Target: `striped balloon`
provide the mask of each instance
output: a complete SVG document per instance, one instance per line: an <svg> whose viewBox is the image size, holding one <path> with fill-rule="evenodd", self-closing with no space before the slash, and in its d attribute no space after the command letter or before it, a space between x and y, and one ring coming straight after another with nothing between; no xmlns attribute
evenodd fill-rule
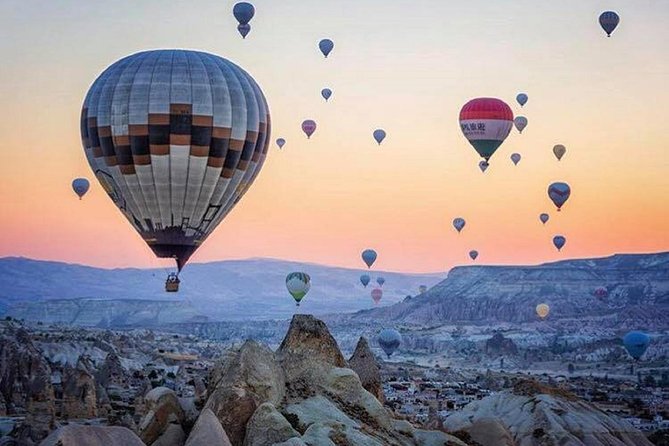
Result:
<svg viewBox="0 0 669 446"><path fill-rule="evenodd" d="M308 274L301 272L294 272L287 275L286 280L286 285L287 289L296 302L296 305L299 306L300 302L308 292L310 289L310 277Z"/></svg>
<svg viewBox="0 0 669 446"><path fill-rule="evenodd" d="M495 98L477 98L471 100L464 105L460 111L459 120L462 132L467 139L481 157L488 161L489 159L508 136L513 125L513 113L510 107L504 102Z"/></svg>
<svg viewBox="0 0 669 446"><path fill-rule="evenodd" d="M138 53L124 58L107 68L91 86L84 101L81 116L81 133L84 150L92 170L105 191L157 256L175 259L179 270L247 191L262 168L269 144L270 118L266 101L259 87L249 74L234 64L218 56L201 52L182 50L157 50Z"/></svg>

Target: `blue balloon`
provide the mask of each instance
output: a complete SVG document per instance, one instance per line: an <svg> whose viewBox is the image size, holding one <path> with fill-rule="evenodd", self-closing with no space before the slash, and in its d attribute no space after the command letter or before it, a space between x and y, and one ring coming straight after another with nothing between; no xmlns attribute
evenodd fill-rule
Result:
<svg viewBox="0 0 669 446"><path fill-rule="evenodd" d="M556 248L557 248L559 252L566 243L566 239L564 236L560 235L556 235L553 239L553 243Z"/></svg>
<svg viewBox="0 0 669 446"><path fill-rule="evenodd" d="M253 5L247 2L240 2L235 4L233 8L233 14L237 21L241 24L248 24L253 17L255 13L255 9Z"/></svg>
<svg viewBox="0 0 669 446"><path fill-rule="evenodd" d="M471 250L469 253L469 255L472 260L476 260L479 254L477 250Z"/></svg>
<svg viewBox="0 0 669 446"><path fill-rule="evenodd" d="M277 146L281 149L285 144L286 142L287 141L283 138L278 138L276 141Z"/></svg>
<svg viewBox="0 0 669 446"><path fill-rule="evenodd" d="M600 15L599 20L600 25L604 30L607 34L609 38L611 34L615 29L619 23L620 19L617 13L612 11L605 11Z"/></svg>
<svg viewBox="0 0 669 446"><path fill-rule="evenodd" d="M521 105L521 107L525 105L526 102L527 104L528 98L527 94L523 93L519 93L516 97L517 102Z"/></svg>
<svg viewBox="0 0 669 446"><path fill-rule="evenodd" d="M334 48L334 44L332 40L328 39L322 39L319 43L319 48L323 55L327 58L330 53L333 49Z"/></svg>
<svg viewBox="0 0 669 446"><path fill-rule="evenodd" d="M555 182L548 186L547 192L549 197L553 202L556 206L558 211L560 211L562 206L566 203L570 196L571 192L570 186L566 183L562 182Z"/></svg>
<svg viewBox="0 0 669 446"><path fill-rule="evenodd" d="M517 153L513 153L510 157L515 166L516 166L521 159L521 155Z"/></svg>
<svg viewBox="0 0 669 446"><path fill-rule="evenodd" d="M89 181L85 178L75 178L72 183L72 187L74 191L78 196L80 200L86 194L89 189L90 185Z"/></svg>
<svg viewBox="0 0 669 446"><path fill-rule="evenodd" d="M367 265L369 269L375 261L377 257L377 252L372 249L367 249L363 251L361 256L366 265Z"/></svg>
<svg viewBox="0 0 669 446"><path fill-rule="evenodd" d="M373 132L373 136L377 143L380 145L383 140L384 140L386 136L386 132L382 129L377 129Z"/></svg>
<svg viewBox="0 0 669 446"><path fill-rule="evenodd" d="M544 224L550 219L549 214L545 213L541 213L539 217L541 222Z"/></svg>
<svg viewBox="0 0 669 446"><path fill-rule="evenodd" d="M402 338L400 334L397 330L393 329L385 329L380 332L377 341L379 345L383 350L386 354L388 358L394 353L401 344Z"/></svg>
<svg viewBox="0 0 669 446"><path fill-rule="evenodd" d="M376 281L379 286L383 286L383 285L385 282L385 278L381 277L378 277L376 280Z"/></svg>
<svg viewBox="0 0 669 446"><path fill-rule="evenodd" d="M623 336L623 344L627 351L635 360L639 360L643 355L647 349L650 343L651 339L648 335L642 332L636 331L632 331Z"/></svg>
<svg viewBox="0 0 669 446"><path fill-rule="evenodd" d="M251 26L248 24L239 24L237 28L239 30L238 31L243 38L244 40L246 36L247 36L251 29Z"/></svg>
<svg viewBox="0 0 669 446"><path fill-rule="evenodd" d="M365 287L368 285L371 279L369 275L365 274L364 274L360 276L360 281L363 285Z"/></svg>
<svg viewBox="0 0 669 446"><path fill-rule="evenodd" d="M332 90L328 88L325 88L321 90L321 94L322 96L326 101L330 98L332 94Z"/></svg>
<svg viewBox="0 0 669 446"><path fill-rule="evenodd" d="M455 218L452 223L452 224L459 234L464 227L465 227L466 223L466 222L463 218L459 217L457 218Z"/></svg>

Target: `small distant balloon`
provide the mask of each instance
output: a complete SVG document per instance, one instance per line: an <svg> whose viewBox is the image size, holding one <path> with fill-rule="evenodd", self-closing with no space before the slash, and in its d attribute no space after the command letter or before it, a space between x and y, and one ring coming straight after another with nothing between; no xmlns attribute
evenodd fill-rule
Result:
<svg viewBox="0 0 669 446"><path fill-rule="evenodd" d="M334 44L332 40L328 39L322 39L319 43L319 48L326 59L330 53L333 49L334 48Z"/></svg>
<svg viewBox="0 0 669 446"><path fill-rule="evenodd" d="M310 277L308 274L301 272L294 272L287 275L286 280L286 286L289 292L296 302L296 305L299 306L300 302L308 292L310 288Z"/></svg>
<svg viewBox="0 0 669 446"><path fill-rule="evenodd" d="M429 288L425 285L420 285L418 288L419 294L424 294L428 289Z"/></svg>
<svg viewBox="0 0 669 446"><path fill-rule="evenodd" d="M596 298L601 299L605 299L608 295L608 289L605 287L601 286L596 288L593 292L593 294Z"/></svg>
<svg viewBox="0 0 669 446"><path fill-rule="evenodd" d="M369 283L371 279L369 275L365 274L364 274L360 276L360 281L365 288Z"/></svg>
<svg viewBox="0 0 669 446"><path fill-rule="evenodd" d="M482 172L485 172L489 166L489 163L484 160L481 160L479 163L479 167Z"/></svg>
<svg viewBox="0 0 669 446"><path fill-rule="evenodd" d="M308 139L309 139L311 135L316 131L317 125L315 121L309 119L304 121L303 120L302 127L301 125L303 131L306 135Z"/></svg>
<svg viewBox="0 0 669 446"><path fill-rule="evenodd" d="M557 249L559 251L563 248L566 243L566 239L564 236L560 235L556 235L553 239L553 243L554 245Z"/></svg>
<svg viewBox="0 0 669 446"><path fill-rule="evenodd" d="M539 317L543 320L547 317L550 311L550 309L549 305L543 303L536 306L536 312Z"/></svg>
<svg viewBox="0 0 669 446"><path fill-rule="evenodd" d="M397 330L393 329L383 329L379 334L377 341L379 345L383 350L386 354L388 358L398 349L401 343L402 339L401 335Z"/></svg>
<svg viewBox="0 0 669 446"><path fill-rule="evenodd" d="M452 224L459 234L464 227L465 227L466 223L466 222L463 218L459 217L458 217L454 219L452 223Z"/></svg>
<svg viewBox="0 0 669 446"><path fill-rule="evenodd" d="M377 258L377 254L375 250L371 249L367 249L363 251L361 255L362 259L369 269L371 267Z"/></svg>
<svg viewBox="0 0 669 446"><path fill-rule="evenodd" d="M332 90L328 88L325 88L321 90L321 94L323 98L327 101L328 101L332 94Z"/></svg>
<svg viewBox="0 0 669 446"><path fill-rule="evenodd" d="M642 332L638 331L629 331L623 338L623 344L625 348L631 357L638 361L643 355L647 349L650 343L651 339L648 335Z"/></svg>
<svg viewBox="0 0 669 446"><path fill-rule="evenodd" d="M516 97L517 102L521 105L521 107L525 105L527 103L528 99L528 98L527 94L523 93L519 93Z"/></svg>
<svg viewBox="0 0 669 446"><path fill-rule="evenodd" d="M479 254L477 250L471 250L469 253L469 255L472 260L476 260Z"/></svg>
<svg viewBox="0 0 669 446"><path fill-rule="evenodd" d="M72 181L72 188L75 193L79 198L81 200L84 195L86 194L90 187L89 181L85 178L77 178Z"/></svg>
<svg viewBox="0 0 669 446"><path fill-rule="evenodd" d="M550 219L549 214L545 213L541 213L539 217L540 221L544 224Z"/></svg>
<svg viewBox="0 0 669 446"><path fill-rule="evenodd" d="M460 110L459 121L463 134L479 155L487 162L508 136L513 125L513 113L510 107L504 101L494 98L476 98L467 102Z"/></svg>
<svg viewBox="0 0 669 446"><path fill-rule="evenodd" d="M233 8L233 14L239 24L238 30L244 39L249 32L250 28L249 22L253 18L255 13L255 9L253 5L247 2L240 2L235 4Z"/></svg>
<svg viewBox="0 0 669 446"><path fill-rule="evenodd" d="M250 24L239 24L237 28L239 30L238 31L243 38L244 40L249 33L251 29L251 28Z"/></svg>
<svg viewBox="0 0 669 446"><path fill-rule="evenodd" d="M560 211L562 206L566 203L570 196L571 192L570 186L566 183L562 182L553 182L548 188L548 195L551 200L556 206L558 211Z"/></svg>
<svg viewBox="0 0 669 446"><path fill-rule="evenodd" d="M283 138L278 138L276 141L276 143L280 150L285 144L286 142L287 141Z"/></svg>
<svg viewBox="0 0 669 446"><path fill-rule="evenodd" d="M521 155L517 153L513 153L510 157L515 166L516 165L517 165L521 159Z"/></svg>
<svg viewBox="0 0 669 446"><path fill-rule="evenodd" d="M565 154L566 152L566 148L564 145L558 144L553 147L553 152L559 162Z"/></svg>
<svg viewBox="0 0 669 446"><path fill-rule="evenodd" d="M612 32L615 30L619 23L620 19L617 13L613 11L604 11L599 17L599 21L600 25L607 34L607 37L610 37Z"/></svg>
<svg viewBox="0 0 669 446"><path fill-rule="evenodd" d="M382 289L378 288L374 288L371 292L371 296L375 304L378 304L382 298L383 294L383 293Z"/></svg>
<svg viewBox="0 0 669 446"><path fill-rule="evenodd" d="M526 117L522 116L517 116L514 120L514 124L520 134L524 130L528 123L528 121Z"/></svg>
<svg viewBox="0 0 669 446"><path fill-rule="evenodd" d="M385 282L385 278L382 277L378 277L376 280L377 284L382 287L383 286Z"/></svg>
<svg viewBox="0 0 669 446"><path fill-rule="evenodd" d="M386 132L382 129L375 129L373 133L373 137L379 145L380 145L383 140L384 140L386 136Z"/></svg>

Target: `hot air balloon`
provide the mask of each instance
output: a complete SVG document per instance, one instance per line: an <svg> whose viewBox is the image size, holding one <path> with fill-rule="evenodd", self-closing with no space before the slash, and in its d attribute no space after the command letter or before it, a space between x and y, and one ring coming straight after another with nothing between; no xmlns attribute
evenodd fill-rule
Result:
<svg viewBox="0 0 669 446"><path fill-rule="evenodd" d="M397 350L401 343L402 339L401 335L397 330L393 329L385 329L380 332L377 340L379 345L383 350L386 354L388 358Z"/></svg>
<svg viewBox="0 0 669 446"><path fill-rule="evenodd" d="M469 255L472 260L476 260L479 254L477 250L471 250L469 253Z"/></svg>
<svg viewBox="0 0 669 446"><path fill-rule="evenodd" d="M620 19L617 13L612 11L604 11L599 17L599 21L600 25L607 34L607 37L610 37L611 34L615 29L619 23Z"/></svg>
<svg viewBox="0 0 669 446"><path fill-rule="evenodd" d="M593 292L593 294L596 298L601 299L605 299L608 295L608 289L605 287L601 286L596 288Z"/></svg>
<svg viewBox="0 0 669 446"><path fill-rule="evenodd" d="M138 53L124 58L108 67L92 85L85 98L81 115L81 133L83 146L90 166L107 194L158 257L175 259L179 272L197 249L232 209L250 187L263 166L269 145L270 119L267 103L259 87L250 75L236 65L218 56L201 52L182 50L156 50Z"/></svg>
<svg viewBox="0 0 669 446"><path fill-rule="evenodd" d="M299 306L300 302L303 298L308 292L310 288L310 277L308 274L301 272L293 272L288 274L286 278L286 286L289 292L292 296L296 302L296 305Z"/></svg>
<svg viewBox="0 0 669 446"><path fill-rule="evenodd" d="M366 265L367 265L369 269L375 261L377 257L377 254L375 250L371 249L367 249L363 251L361 256Z"/></svg>
<svg viewBox="0 0 669 446"><path fill-rule="evenodd" d="M380 145L383 140L384 140L386 136L386 132L382 129L377 129L373 131L373 136L377 143Z"/></svg>
<svg viewBox="0 0 669 446"><path fill-rule="evenodd" d="M281 149L285 144L286 142L287 141L283 138L278 138L276 141L277 146Z"/></svg>
<svg viewBox="0 0 669 446"><path fill-rule="evenodd" d="M481 160L479 163L479 167L482 172L485 172L489 166L489 163L484 160Z"/></svg>
<svg viewBox="0 0 669 446"><path fill-rule="evenodd" d="M564 236L560 235L556 235L553 239L553 243L554 245L557 249L559 251L562 249L566 242L566 238Z"/></svg>
<svg viewBox="0 0 669 446"><path fill-rule="evenodd" d="M550 219L549 214L545 213L541 213L539 217L540 221L544 224Z"/></svg>
<svg viewBox="0 0 669 446"><path fill-rule="evenodd" d="M418 289L420 294L421 294L425 293L428 289L429 288L425 285L420 285Z"/></svg>
<svg viewBox="0 0 669 446"><path fill-rule="evenodd" d="M643 355L647 349L650 343L651 339L648 335L642 332L638 331L629 331L623 338L623 344L625 348L631 357L638 361Z"/></svg>
<svg viewBox="0 0 669 446"><path fill-rule="evenodd" d="M548 188L548 195L557 208L558 211L560 211L562 206L566 203L570 196L571 192L570 186L566 183L562 182L556 182L551 184Z"/></svg>
<svg viewBox="0 0 669 446"><path fill-rule="evenodd" d="M527 118L523 116L517 116L514 120L514 125L521 134L524 129L527 126L528 122Z"/></svg>
<svg viewBox="0 0 669 446"><path fill-rule="evenodd" d="M377 284L382 287L383 286L385 282L385 278L382 277L378 277L376 280Z"/></svg>
<svg viewBox="0 0 669 446"><path fill-rule="evenodd" d="M309 140L310 136L316 131L317 125L315 121L308 119L303 121L301 126L303 131L306 135Z"/></svg>
<svg viewBox="0 0 669 446"><path fill-rule="evenodd" d="M553 152L559 162L566 152L566 149L564 145L558 144L553 147Z"/></svg>
<svg viewBox="0 0 669 446"><path fill-rule="evenodd" d="M332 94L332 90L328 88L324 88L321 90L321 94L323 98L327 101L331 96Z"/></svg>
<svg viewBox="0 0 669 446"><path fill-rule="evenodd" d="M547 317L550 311L550 308L547 304L543 303L536 306L536 312L539 317L543 320Z"/></svg>
<svg viewBox="0 0 669 446"><path fill-rule="evenodd" d="M526 102L527 104L528 98L527 94L523 93L519 93L516 97L517 102L521 105L521 107L525 105Z"/></svg>
<svg viewBox="0 0 669 446"><path fill-rule="evenodd" d="M452 224L459 234L464 227L465 227L466 223L466 222L463 218L459 217L457 218L455 218L452 223Z"/></svg>
<svg viewBox="0 0 669 446"><path fill-rule="evenodd" d="M371 292L371 296L375 304L378 304L382 298L383 294L383 293L382 289L378 288L374 288Z"/></svg>
<svg viewBox="0 0 669 446"><path fill-rule="evenodd" d="M510 157L515 166L516 165L518 164L518 163L521 159L521 155L517 153L513 153Z"/></svg>
<svg viewBox="0 0 669 446"><path fill-rule="evenodd" d="M239 21L238 30L244 39L250 30L249 22L253 18L255 13L255 9L253 5L249 3L245 2L240 2L235 4L233 8L233 14L238 23Z"/></svg>
<svg viewBox="0 0 669 446"><path fill-rule="evenodd" d="M360 276L360 281L365 288L369 283L371 279L369 275L365 274L364 274Z"/></svg>
<svg viewBox="0 0 669 446"><path fill-rule="evenodd" d="M508 136L513 125L513 113L510 107L504 102L495 98L477 98L471 100L464 105L460 112L459 118L461 129L464 135L480 156L488 162L489 159Z"/></svg>
<svg viewBox="0 0 669 446"><path fill-rule="evenodd" d="M89 189L90 185L89 181L85 178L77 178L72 181L72 188L75 193L79 197L80 201L85 194L86 194Z"/></svg>
<svg viewBox="0 0 669 446"><path fill-rule="evenodd" d="M334 47L334 44L332 40L328 39L321 39L319 43L319 48L326 59Z"/></svg>

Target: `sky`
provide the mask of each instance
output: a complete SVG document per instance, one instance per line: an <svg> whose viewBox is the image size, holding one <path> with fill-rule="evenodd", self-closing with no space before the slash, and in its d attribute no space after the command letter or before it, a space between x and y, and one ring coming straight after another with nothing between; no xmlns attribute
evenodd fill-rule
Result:
<svg viewBox="0 0 669 446"><path fill-rule="evenodd" d="M413 272L434 272L469 263L468 251L476 248L481 264L532 264L559 259L669 250L669 132L667 128L669 65L669 2L662 0L471 0L463 3L438 0L281 0L255 0L256 12L248 39L239 38L230 1L109 0L104 2L4 0L0 24L0 104L0 154L1 256L22 256L108 267L158 267L171 262L155 258L95 180L88 195L80 202L70 188L73 177L93 177L79 140L79 118L82 100L96 76L119 58L149 48L187 48L216 53L240 65L256 79L270 104L273 137L288 140L281 152L273 144L263 170L247 194L191 259L195 262L254 257L269 257L361 268L360 252L367 247L378 250L377 269ZM479 157L460 132L457 113L467 100L483 95L501 98L530 121L522 136L514 130L494 156L485 175L478 170ZM545 192L552 181L567 181L573 196L558 214ZM622 21L611 38L606 38L596 19L607 8L618 12ZM316 45L325 36L335 41L335 50L324 60ZM299 125L307 118L318 121L318 131L307 141ZM556 233L567 236L566 247L559 254L550 242ZM380 147L372 138L372 130L381 127L389 134ZM559 163L552 154L554 144L565 144L568 153ZM450 225L454 217L465 217L468 226L459 234ZM522 111L514 98L522 90L530 98ZM319 94L324 86L335 92L327 104ZM509 160L513 151L524 156L517 167ZM537 218L546 211L552 219L543 227Z"/></svg>

